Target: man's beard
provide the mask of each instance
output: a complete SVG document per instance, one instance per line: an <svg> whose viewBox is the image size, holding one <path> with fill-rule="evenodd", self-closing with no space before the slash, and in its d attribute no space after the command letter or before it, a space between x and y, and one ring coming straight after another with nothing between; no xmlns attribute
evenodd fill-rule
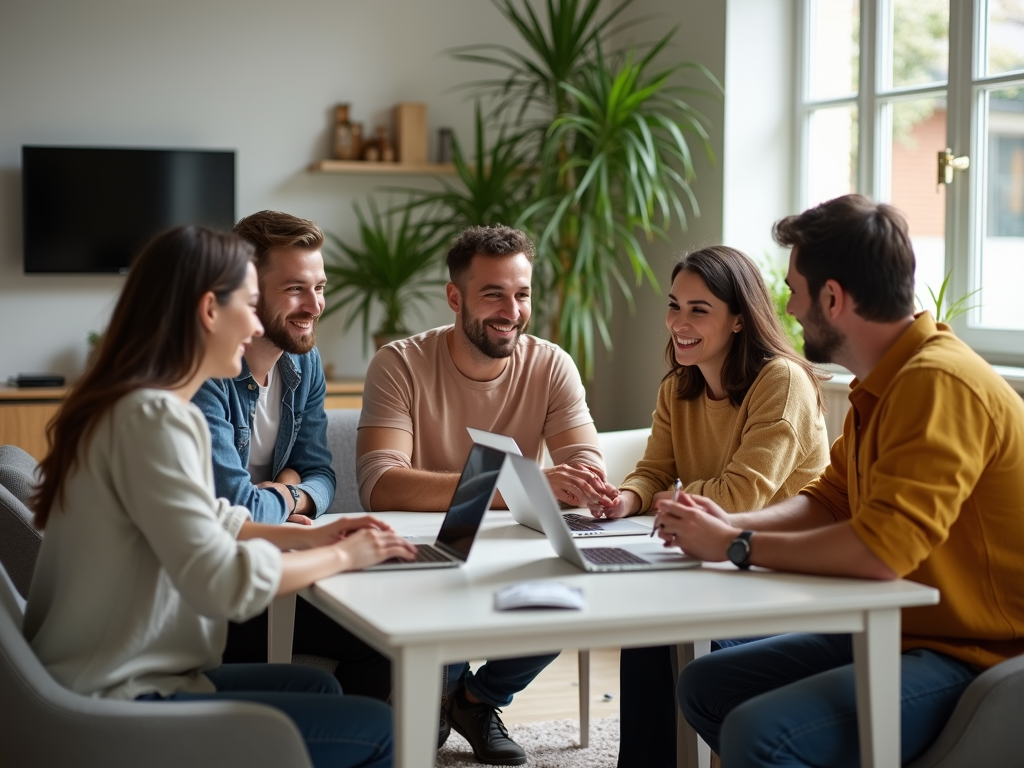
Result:
<svg viewBox="0 0 1024 768"><path fill-rule="evenodd" d="M804 355L808 361L815 363L830 363L834 361L836 351L840 349L845 341L845 337L838 331L827 323L818 302L812 301L803 325L804 331Z"/></svg>
<svg viewBox="0 0 1024 768"><path fill-rule="evenodd" d="M466 315L462 321L463 332L469 340L484 356L494 359L501 359L510 357L513 353L520 337L527 327L528 321L520 321L516 326L516 333L513 338L499 342L492 341L487 334L487 323L494 323L502 325L509 323L499 322L492 318L485 320L477 320Z"/></svg>
<svg viewBox="0 0 1024 768"><path fill-rule="evenodd" d="M264 337L282 351L298 355L307 354L315 345L315 330L318 318L305 313L297 314L287 317L275 316L271 317L264 311L265 307L259 305L257 313L261 320L264 327ZM295 336L291 331L290 320L310 320L312 325L308 333L301 336Z"/></svg>

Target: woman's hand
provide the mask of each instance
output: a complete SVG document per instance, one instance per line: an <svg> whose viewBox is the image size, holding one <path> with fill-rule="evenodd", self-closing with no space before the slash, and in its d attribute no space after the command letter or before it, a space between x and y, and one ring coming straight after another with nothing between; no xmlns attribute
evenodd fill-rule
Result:
<svg viewBox="0 0 1024 768"><path fill-rule="evenodd" d="M311 540L310 546L325 546L333 544L360 530L371 529L393 533L394 529L383 521L370 515L364 515L356 517L343 516L325 525L314 527L309 533Z"/></svg>
<svg viewBox="0 0 1024 768"><path fill-rule="evenodd" d="M334 547L342 553L346 563L342 570L359 570L393 558L398 558L409 561L416 558L416 548L396 533L390 529L385 530L375 527L362 527L334 543Z"/></svg>
<svg viewBox="0 0 1024 768"><path fill-rule="evenodd" d="M678 502L663 499L656 502L657 515L655 521L655 526L666 547L680 547L687 554L709 562L725 561L728 546L741 531L730 523L728 514L716 503L704 497L681 493Z"/></svg>
<svg viewBox="0 0 1024 768"><path fill-rule="evenodd" d="M622 518L636 514L641 506L641 499L635 492L627 489L619 492L612 505L590 505L589 510L594 518L606 518L611 519Z"/></svg>

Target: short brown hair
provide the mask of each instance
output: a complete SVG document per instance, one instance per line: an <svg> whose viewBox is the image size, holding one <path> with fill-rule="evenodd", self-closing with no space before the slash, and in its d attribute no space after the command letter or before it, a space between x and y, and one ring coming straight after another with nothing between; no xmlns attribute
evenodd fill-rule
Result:
<svg viewBox="0 0 1024 768"><path fill-rule="evenodd" d="M313 251L320 250L324 242L324 235L315 222L277 211L264 210L242 218L235 226L233 231L254 246L257 271L262 277L267 267L267 257L271 250L283 248L299 247Z"/></svg>
<svg viewBox="0 0 1024 768"><path fill-rule="evenodd" d="M810 298L816 300L824 283L832 278L852 296L858 316L876 322L893 322L914 313L914 276L916 263L905 217L891 205L876 203L861 195L851 194L830 200L800 214L781 219L773 226L773 237L779 245L796 247L796 268L807 281Z"/></svg>
<svg viewBox="0 0 1024 768"><path fill-rule="evenodd" d="M502 257L523 253L532 265L535 253L534 245L524 232L501 224L488 226L474 226L466 228L453 242L447 256L447 263L450 280L454 283L458 283L467 271L474 256Z"/></svg>

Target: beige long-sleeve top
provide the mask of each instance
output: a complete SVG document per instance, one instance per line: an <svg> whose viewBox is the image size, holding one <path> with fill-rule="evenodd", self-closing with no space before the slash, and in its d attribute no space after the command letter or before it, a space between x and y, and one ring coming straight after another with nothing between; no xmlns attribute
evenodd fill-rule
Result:
<svg viewBox="0 0 1024 768"><path fill-rule="evenodd" d="M212 692L214 687L201 671L218 667L226 639L227 619L244 620L263 610L275 595L281 576L281 552L266 540L237 541L236 536L249 512L214 496L209 430L200 410L163 390L138 390L122 398L103 419L79 455L79 461L65 481L63 501L51 511L27 602L24 633L41 661L61 684L84 695L128 699L147 693Z"/></svg>
<svg viewBox="0 0 1024 768"><path fill-rule="evenodd" d="M638 493L642 501L641 513L651 508L653 493L670 489L678 476L687 492L709 497L730 512L753 510L795 495L805 484L818 477L828 462L828 443L823 416L818 409L814 387L802 368L783 358L775 358L764 366L738 408L727 400L715 401L704 395L689 401L676 398L674 378L664 381L660 388L650 436L643 459L620 486Z"/></svg>

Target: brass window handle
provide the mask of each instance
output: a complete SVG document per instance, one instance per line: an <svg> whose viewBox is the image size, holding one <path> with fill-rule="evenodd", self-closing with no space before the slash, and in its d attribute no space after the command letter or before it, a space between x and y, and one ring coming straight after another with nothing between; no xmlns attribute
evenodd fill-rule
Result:
<svg viewBox="0 0 1024 768"><path fill-rule="evenodd" d="M938 176L937 183L940 185L948 185L952 183L954 176L954 171L962 171L967 169L970 163L970 159L967 155L958 157L954 156L951 148L947 148L938 152Z"/></svg>

